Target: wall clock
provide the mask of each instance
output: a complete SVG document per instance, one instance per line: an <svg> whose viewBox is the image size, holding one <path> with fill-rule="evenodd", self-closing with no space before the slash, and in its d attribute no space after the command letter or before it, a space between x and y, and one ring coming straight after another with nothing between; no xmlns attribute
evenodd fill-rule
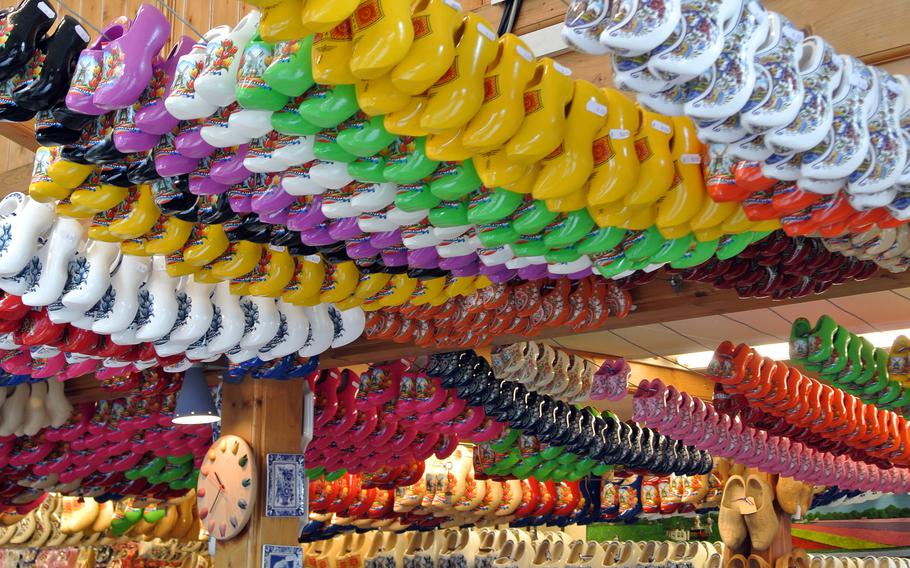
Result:
<svg viewBox="0 0 910 568"><path fill-rule="evenodd" d="M211 536L219 540L228 540L240 533L250 520L258 491L258 473L253 452L249 444L240 437L232 435L225 435L215 441L206 454L201 466L197 484L197 502L200 519Z"/></svg>

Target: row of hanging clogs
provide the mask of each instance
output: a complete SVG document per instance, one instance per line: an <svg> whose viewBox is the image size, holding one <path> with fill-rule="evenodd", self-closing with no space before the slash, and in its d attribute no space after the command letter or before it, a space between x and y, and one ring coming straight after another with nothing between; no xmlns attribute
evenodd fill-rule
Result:
<svg viewBox="0 0 910 568"><path fill-rule="evenodd" d="M836 445L842 443L878 460L904 466L910 465L909 444L910 426L905 418L896 412L866 403L859 397L802 374L791 366L761 357L745 344L735 346L728 341L719 346L707 372L708 377L735 392L745 395L750 404L781 419L792 426L805 428ZM875 362L868 356L862 361L858 358L854 364L869 374L879 368L887 378L887 351Z"/></svg>
<svg viewBox="0 0 910 568"><path fill-rule="evenodd" d="M777 435L745 424L739 416L733 417L718 410L712 405L663 385L659 380L643 381L633 400L635 418L665 434L673 436L723 457L729 457L765 472L781 474L805 482L836 486L847 489L880 490L899 493L910 484L910 472L906 468L894 467L887 469L855 459L845 454L839 455L817 450L786 436L787 432Z"/></svg>
<svg viewBox="0 0 910 568"><path fill-rule="evenodd" d="M204 88L200 87L200 98L204 98L207 90L209 95L211 98L213 92L222 93L226 93L230 91L229 84L235 77L232 71L237 71L236 65L240 65L239 64L235 56L222 58L221 57L217 58L213 56L206 59L206 60L203 66L203 70L196 79L198 79L198 85L207 85L213 81L217 82L220 86L216 89ZM235 53L239 51L238 48L238 43L242 43L246 41L248 46L252 46L249 48L257 50L258 56L251 53L250 61L257 61L261 60L262 56L262 52L263 46L258 43L250 39L248 36L251 36L250 29L254 26L256 18L252 17L244 20L238 27L228 33L223 30L219 30L224 33L225 37L218 36L219 39L212 38L213 44L218 44L213 48L212 52L231 51ZM583 258L583 255L577 255L574 251L570 250L564 250L562 253L555 255L554 259L555 258L561 266L560 270L571 272L574 270L575 272L579 272L590 267L590 264L587 259ZM580 208L575 210L578 214L574 216L580 218L577 220L568 220L572 222L568 224L573 227L579 226L579 222L581 223L580 227L584 227L586 223L591 226L594 226L589 220L585 218L586 214L583 208L579 207ZM493 262L494 258L491 256L481 256L481 259L485 259L489 261L485 266L497 266L501 268L498 270L490 270L493 272L498 272L500 277L510 276L514 274L514 272L507 271L503 273L502 264L500 263ZM483 241L486 234L492 239L494 235L492 234L495 233L507 234L512 235L513 232L515 237L519 234L517 233L509 229L505 231L498 231L494 230L493 233L487 232L481 231L478 232L478 240ZM514 102L521 108L522 104L521 98L522 90L521 88L516 88L514 89L510 89L510 92L515 90L515 97L511 97L516 100L510 101L510 104ZM710 214L711 218L716 222L714 226L719 226L719 223L725 219L732 210L728 210L726 214L723 214L719 216L716 214ZM439 10L452 10L452 8L444 5L443 3L439 2L437 6L436 3L431 3L435 5L427 9L431 11ZM515 202L514 206L517 206L516 198L520 198L520 195L515 195L510 198L506 194L502 194L497 197L499 197L498 201L502 201L503 198L507 201ZM468 186L465 189L463 193L460 189L458 192L463 195L479 186L479 180L474 182L474 187ZM115 50L119 40L114 40L110 43L114 46L112 47L104 46L101 51L105 53L105 50ZM472 257L470 250L466 253L457 256L463 257L465 256L470 257L464 262L476 261L477 257ZM505 251L501 254L498 255L504 258L503 262L508 262L508 257L512 256L513 253L509 251ZM513 267L507 270L513 270L523 264L529 261L526 260L520 260L513 263ZM577 176L583 184L590 172L582 172ZM697 176L698 167L693 160L688 160L692 163L687 166L690 168L694 168L694 172L693 175ZM455 216L462 216L466 207L466 202L462 202L462 204L458 206L459 211L462 211ZM335 91L339 91L337 87L330 90L332 92L327 95L334 98L338 98L343 96L339 94L337 96ZM247 109L249 110L244 110L237 114L247 113L245 116L249 117L253 116L248 112L256 113L254 112L263 112L251 109ZM685 247L681 246L686 243L676 242L677 247L676 248L680 250L680 254L685 253ZM452 217L452 214L447 214L443 208L436 217ZM70 95L72 95L71 99L74 101L79 98L78 93L74 94L74 90L70 90ZM554 169L559 170L559 175L563 177L564 172L564 168L558 167ZM170 92L170 94L165 101L165 102L169 101L176 90L176 88ZM660 196L660 194L656 195L647 197L650 201L652 196L655 202ZM157 105L156 108L163 106L166 108L169 106L176 108L175 103L171 105ZM739 230L743 230L743 222L737 222L736 225L739 226ZM677 229L678 236L681 236L689 231L684 230L681 232ZM217 65L226 65L227 65L226 69L222 70L220 68L216 69ZM502 183L491 184L493 183L487 183L492 187L499 187ZM554 243L558 240L557 235L554 235L552 239L548 239ZM436 261L429 258L429 256L434 256L428 253L428 255L423 255L428 257L428 258L428 262L432 263ZM694 153L686 151L689 153L683 152L686 156L689 156L697 154L697 152ZM195 69L195 66L191 65L184 65L183 67L187 69L191 68ZM672 199L666 201L673 203L680 201L680 199ZM314 58L313 72L315 73L315 69L318 67L315 63L316 58ZM579 237L584 235L585 231L575 231L579 233ZM504 49L509 48L509 44L504 46L500 46L500 49ZM241 88L239 92L235 92L234 95L242 94L243 88ZM579 106L579 113L587 112L582 110L581 109L581 104L575 106ZM502 245L497 245L499 246L492 247L498 250L502 249ZM232 121L228 120L228 130L232 130L230 126ZM296 56L297 60L302 59L298 51ZM307 47L304 41L304 45L300 45L301 49L306 49ZM240 74L241 79L243 79L244 75L242 68ZM245 97L240 96L241 104L243 104ZM539 266L537 271L539 276L542 274L540 270L541 267ZM548 147L546 151L541 155L545 155L549 152L550 148ZM701 202L702 201L702 197L699 193L698 197L698 201ZM460 225L455 225L455 227L468 226L463 223ZM286 58L281 65L288 65ZM598 90L597 96L593 95L591 96L596 99L600 95ZM750 224L745 220L745 226L747 229ZM270 74L263 72L267 80ZM694 203L690 203L689 210L693 208ZM563 116L560 120L564 121L569 120ZM537 209L546 209L541 204ZM647 223L641 228L646 228L651 223ZM670 171L674 168L668 167L664 170ZM242 80L238 85L242 87L244 84ZM708 224L703 224L699 225L708 228ZM200 132L205 132L205 127L201 128ZM265 200L270 202L275 201L270 198ZM282 202L285 198L275 198ZM482 36L477 36L481 39L479 41L484 42ZM193 53L185 55L185 57L190 57ZM559 105L555 105L553 110L555 111ZM567 248L563 243L560 248ZM668 125L662 123L665 129L666 129ZM339 133L339 139L341 140L343 137ZM445 228L452 228L451 223L448 227L442 227ZM631 144L633 140L629 139L628 143ZM626 152L627 155L631 156L631 152ZM657 147L656 143L651 145L656 148ZM668 164L670 163L669 160L664 160ZM677 224L682 224L682 221L678 221ZM566 259L571 259L571 262L567 262ZM176 67L179 68L181 64L177 64ZM676 193L680 193L683 191L681 189ZM468 29L471 30L471 26L469 24ZM444 97L436 97L441 100ZM269 125L266 123L266 131ZM556 144L558 144L559 140L555 140ZM484 207L479 207L478 210L479 211ZM230 44L227 48L223 46ZM252 161L250 166L254 167ZM643 178L647 178L649 176L642 176ZM394 190L394 188L387 188L390 190ZM370 190L371 192L376 193L374 190ZM431 214L431 221L434 216ZM325 90L323 90L323 95L325 95ZM48 167L48 171L50 171L51 167ZM671 178L667 178L668 183ZM540 245L535 248L540 249ZM72 105L76 106L75 101ZM498 207L493 206L494 210ZM454 252L455 249L451 249L453 250L449 252ZM540 256L538 253L535 258ZM126 32L126 35L129 35L129 32ZM224 85L220 85L220 83L225 83ZM356 109L356 103L353 108ZM559 110L559 112L564 112L563 110ZM691 190L686 190L690 193L691 193ZM540 227L546 226L546 223ZM142 14L140 15L146 16L146 14ZM461 41L465 41L463 37ZM478 86L482 83L478 82ZM84 100L84 92L82 95ZM301 105L302 109L305 105ZM584 147L583 143L580 147ZM385 191L385 193L389 193L389 191ZM510 206L514 211L514 207ZM316 98L319 99L322 95ZM271 112L269 111L265 111L266 113ZM342 115L341 119L345 118ZM626 171L630 168L625 168ZM694 213L694 210L689 213ZM481 74L480 79L483 78ZM380 202L380 209L382 208ZM509 214L507 210L506 215ZM239 125L242 121L238 122ZM147 9L145 12L149 12ZM139 19L137 16L137 22ZM507 44L510 42L504 42ZM281 61L276 59L275 61ZM444 71L444 67L441 69ZM566 78L565 81L569 81ZM573 146L577 146L574 143ZM226 188L228 186L222 186ZM300 64L305 67L302 63ZM307 105L310 106L315 106L313 105ZM518 173L521 174L520 170ZM375 181L373 180L367 180L370 181ZM198 182L196 185L199 186ZM453 18L456 20L458 18ZM129 55L127 53L127 58ZM155 102L160 102L156 100ZM230 116L233 118L233 115ZM197 83L193 83L194 85ZM566 146L568 147L568 143ZM422 211L426 211L425 209ZM449 235L450 237L453 235ZM691 239L689 242L691 243ZM399 253L399 257L401 256ZM668 155L669 157L669 150ZM476 180L476 173L475 178ZM741 211L740 214L741 217Z"/></svg>
<svg viewBox="0 0 910 568"><path fill-rule="evenodd" d="M578 280L534 281L498 284L450 300L440 305L405 306L367 314L365 336L370 339L385 339L402 343L412 341L419 345L434 345L440 347L472 348L489 343L499 334L532 335L547 327L568 327L578 330L599 328L611 317L625 317L631 309L631 297L627 291L595 275Z"/></svg>
<svg viewBox="0 0 910 568"><path fill-rule="evenodd" d="M145 493L168 498L195 486L196 461L200 459L211 437L211 426L176 426L171 423L179 381L171 377L150 377L133 397L77 406L61 427L46 427L34 436L4 436L0 441L0 465L4 472L4 483L1 489L3 506L20 510L48 491L104 499L112 495Z"/></svg>
<svg viewBox="0 0 910 568"><path fill-rule="evenodd" d="M892 272L901 272L906 270L910 264L910 229L903 225L896 228L887 228L883 229L876 227L862 233L824 239L823 244L830 251L861 260L873 262L877 265Z"/></svg>
<svg viewBox="0 0 910 568"><path fill-rule="evenodd" d="M481 443L475 456L481 464L475 470L486 475L524 477L531 474L540 479L579 479L592 472L602 472L606 464L623 464L655 471L685 474L708 473L712 467L711 456L634 424L623 423L610 413L599 414L588 408L581 409L545 395L529 391L524 384L496 379L488 362L472 351L434 355L428 374L441 376L443 386L455 387L459 395L473 404L482 404L486 415L509 425L496 439Z"/></svg>
<svg viewBox="0 0 910 568"><path fill-rule="evenodd" d="M617 522L632 523L638 520L654 520L665 516L686 515L701 510L717 508L720 500L722 484L719 480L719 474L717 470L707 474L689 476L667 475L635 474L628 471L615 471L603 476L601 482L600 505L600 517L602 522Z"/></svg>
<svg viewBox="0 0 910 568"><path fill-rule="evenodd" d="M14 436L35 436L41 430L48 427L58 428L64 425L71 417L73 408L65 396L62 382L53 379L29 384L21 384L15 387L0 387L0 437Z"/></svg>
<svg viewBox="0 0 910 568"><path fill-rule="evenodd" d="M723 543L651 541L645 542L617 541L599 542L573 538L561 531L540 532L535 535L520 529L485 529L453 529L406 533L380 532L355 535L347 534L307 544L304 552L305 562L315 565L384 568L400 566L421 566L445 568L492 566L503 568L529 568L540 566L563 568L587 567L596 568L722 568Z"/></svg>
<svg viewBox="0 0 910 568"><path fill-rule="evenodd" d="M733 289L739 297L771 297L777 300L802 297L812 294L821 294L832 286L848 281L863 281L873 276L877 270L875 263L851 258L839 253L826 251L822 240L805 237L790 238L778 231L768 238L749 246L736 257L724 260L712 259L698 266L683 270L668 270L684 279L708 283L719 289Z"/></svg>
<svg viewBox="0 0 910 568"><path fill-rule="evenodd" d="M576 0L567 15L564 37L582 51L612 54L618 84L638 93L640 103L669 115L687 115L696 120L700 137L707 142L727 145L725 151L738 158L760 162L766 177L795 182L800 189L830 196L839 192L859 211L887 206L898 218L906 219L902 185L907 183L909 146L903 118L910 110L910 84L907 79L838 54L819 36L806 37L790 21L753 0L729 0L706 6L691 0L672 0L658 12L647 3L624 9L588 0Z"/></svg>
<svg viewBox="0 0 910 568"><path fill-rule="evenodd" d="M825 238L844 237L877 229L890 231L906 224L905 214L891 210L902 200L898 199L888 207L857 203L844 193L823 194L801 188L797 182L776 179L763 175L759 162L738 160L724 151L722 146L715 145L710 148L710 152L715 158L711 160L720 183L708 184L708 191L712 199L718 202L740 203L747 220L756 221L779 219L783 230L790 236L803 235L820 236ZM903 250L888 251L896 256Z"/></svg>
<svg viewBox="0 0 910 568"><path fill-rule="evenodd" d="M905 388L899 376L891 377L890 370L892 366L889 351L875 347L867 340L838 325L830 316L822 315L814 327L803 317L793 321L790 338L790 362L818 375L820 380L879 408L892 410L906 418L910 413L910 388ZM895 367L899 370L904 363L896 360Z"/></svg>
<svg viewBox="0 0 910 568"><path fill-rule="evenodd" d="M602 399L608 393L613 395L613 401L619 396L620 384L624 395L627 388L627 379L632 370L625 365L625 372L618 370L608 375L609 366L606 362L599 370L593 362L550 346L529 341L498 347L493 350L491 360L493 371L497 378L516 381L526 385L535 392L548 395L556 399L571 403L582 403L586 401ZM616 379L612 385L607 382L611 379Z"/></svg>

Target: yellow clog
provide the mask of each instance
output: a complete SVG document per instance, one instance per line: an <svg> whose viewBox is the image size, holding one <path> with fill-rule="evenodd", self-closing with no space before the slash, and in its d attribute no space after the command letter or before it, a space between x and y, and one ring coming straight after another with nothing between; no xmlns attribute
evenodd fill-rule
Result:
<svg viewBox="0 0 910 568"><path fill-rule="evenodd" d="M444 291L446 280L445 276L431 279L419 281L419 284L409 299L409 303L416 306L425 305L429 303L440 296L443 296L446 300L448 298Z"/></svg>
<svg viewBox="0 0 910 568"><path fill-rule="evenodd" d="M335 28L350 17L359 4L359 0L306 0L303 4L300 16L301 22L304 26L317 32L327 32Z"/></svg>
<svg viewBox="0 0 910 568"><path fill-rule="evenodd" d="M444 293L449 298L454 298L458 296L467 296L473 289L474 277L456 277L449 274L446 278Z"/></svg>
<svg viewBox="0 0 910 568"><path fill-rule="evenodd" d="M357 7L351 17L353 37L353 48L350 64L351 72L358 78L364 80L376 79L389 72L404 59L410 49L414 39L414 31L411 21L409 3L401 0L363 0Z"/></svg>
<svg viewBox="0 0 910 568"><path fill-rule="evenodd" d="M429 134L426 139L425 150L427 157L436 161L462 162L470 158L472 154L462 146L462 138L463 128L457 128L452 130L434 133Z"/></svg>
<svg viewBox="0 0 910 568"><path fill-rule="evenodd" d="M566 135L562 143L541 162L541 170L535 182L532 193L536 199L552 199L569 195L583 188L593 170L592 144L595 137L605 123L607 114L606 97L602 91L587 81L577 81L566 119Z"/></svg>
<svg viewBox="0 0 910 568"><path fill-rule="evenodd" d="M249 283L249 294L254 296L269 297L278 297L283 293L284 289L291 281L295 273L295 263L293 258L284 247L266 246L258 265L263 268L260 274Z"/></svg>
<svg viewBox="0 0 910 568"><path fill-rule="evenodd" d="M329 31L315 34L311 54L313 79L319 84L330 85L352 84L356 83L356 78L351 72L349 65L352 51L352 34L350 20L346 19ZM310 5L309 1L304 5Z"/></svg>
<svg viewBox="0 0 910 568"><path fill-rule="evenodd" d="M420 120L426 106L427 100L425 96L413 96L406 106L400 110L391 112L385 115L383 125L388 132L402 136L411 136L415 137L428 135L429 131L420 126Z"/></svg>
<svg viewBox="0 0 910 568"><path fill-rule="evenodd" d="M594 168L588 184L587 195L589 206L596 207L623 199L638 183L641 168L635 148L635 139L639 129L640 114L633 101L618 91L604 88L608 109L607 120L604 126L596 136L592 146L594 157Z"/></svg>
<svg viewBox="0 0 910 568"><path fill-rule="evenodd" d="M582 189L568 195L557 198L545 200L545 204L548 210L554 212L568 212L580 210L585 208L587 204L587 196L585 191Z"/></svg>
<svg viewBox="0 0 910 568"><path fill-rule="evenodd" d="M222 224L203 225L202 228L196 232L195 239L187 243L183 250L183 258L185 262L197 267L201 267L213 262L217 259L228 249L229 241L225 232Z"/></svg>
<svg viewBox="0 0 910 568"><path fill-rule="evenodd" d="M697 138L694 125L690 119L681 116L671 118L674 128L674 134L671 146L671 151L675 174L670 190L659 200L656 224L659 229L687 223L700 209L703 201L707 196L701 164L703 146Z"/></svg>
<svg viewBox="0 0 910 568"><path fill-rule="evenodd" d="M359 298L365 300L374 296L384 289L390 281L392 275L385 273L363 273L360 277L357 287L353 295Z"/></svg>
<svg viewBox="0 0 910 568"><path fill-rule="evenodd" d="M359 271L353 261L347 261L336 264L327 266L325 272L325 277L320 292L320 300L325 303L337 303L342 301L353 295L359 282L360 275Z"/></svg>
<svg viewBox="0 0 910 568"><path fill-rule="evenodd" d="M285 289L282 299L295 305L306 306L312 306L318 304L322 285L325 278L325 268L320 258L316 256L297 258L296 271L293 279Z"/></svg>
<svg viewBox="0 0 910 568"><path fill-rule="evenodd" d="M642 109L639 131L635 141L635 145L641 167L637 184L624 198L625 203L632 206L641 206L654 203L669 190L675 175L669 144L673 133L673 127L667 117Z"/></svg>
<svg viewBox="0 0 910 568"><path fill-rule="evenodd" d="M57 157L59 150L55 148L39 147L36 151L33 166L32 176L28 188L29 197L37 201L47 203L66 198L71 193L71 188L64 187L55 182L48 174L48 168L56 161L60 161Z"/></svg>
<svg viewBox="0 0 910 568"><path fill-rule="evenodd" d="M466 15L455 35L458 39L455 51L456 55L452 64L443 76L427 91L428 101L420 122L421 126L431 132L451 131L465 126L475 115L483 104L485 93L483 77L486 69L493 60L497 52L497 37L485 19L472 11Z"/></svg>
<svg viewBox="0 0 910 568"><path fill-rule="evenodd" d="M536 63L532 53L526 44L516 35L509 33L500 38L496 57L486 72L484 78L484 101L480 109L468 124L463 135L463 143L465 147L475 153L497 149L504 145L520 128L525 116L524 91L536 69Z"/></svg>
<svg viewBox="0 0 910 568"><path fill-rule="evenodd" d="M555 150L563 140L566 132L566 109L573 96L575 84L568 69L549 58L541 58L537 63L533 76L527 84L523 95L525 117L518 131L507 143L505 147L509 159L518 163L531 164L538 162Z"/></svg>
<svg viewBox="0 0 910 568"><path fill-rule="evenodd" d="M465 14L455 8L451 2L446 0L419 0L414 4L411 19L414 32L414 40L408 53L395 67L390 74L391 81L400 92L415 96L424 92L432 86L451 66L455 56L455 33Z"/></svg>
<svg viewBox="0 0 910 568"><path fill-rule="evenodd" d="M272 44L284 41L295 41L310 34L313 30L304 25L301 18L301 12L305 0L284 0L264 9L260 18L259 33L263 41Z"/></svg>
<svg viewBox="0 0 910 568"><path fill-rule="evenodd" d="M411 100L411 96L397 89L391 81L390 75L386 74L376 79L359 81L354 85L359 108L366 114L372 116L386 115L407 108Z"/></svg>
<svg viewBox="0 0 910 568"><path fill-rule="evenodd" d="M46 173L55 184L68 189L75 189L86 180L96 168L96 164L81 164L59 158L55 158L47 167Z"/></svg>
<svg viewBox="0 0 910 568"><path fill-rule="evenodd" d="M118 211L123 210L109 226L109 230L112 234L125 240L142 236L154 226L161 214L152 194L151 187L145 183L133 188L123 207L118 207ZM104 188L113 186L101 186ZM75 191L72 199L75 199Z"/></svg>
<svg viewBox="0 0 910 568"><path fill-rule="evenodd" d="M734 213L737 208L741 208L739 203L731 201L727 202L716 202L712 199L704 199L702 203L701 207L694 217L690 219L689 224L693 232L718 226Z"/></svg>
<svg viewBox="0 0 910 568"><path fill-rule="evenodd" d="M229 243L228 247L212 264L211 271L213 276L221 280L236 279L252 272L260 262L263 252L263 245L242 240Z"/></svg>
<svg viewBox="0 0 910 568"><path fill-rule="evenodd" d="M390 279L389 286L379 294L380 297L379 302L385 307L392 307L401 305L406 303L417 287L418 280L411 278L406 274L397 274Z"/></svg>
<svg viewBox="0 0 910 568"><path fill-rule="evenodd" d="M179 219L173 216L161 216L148 237L146 237L146 249L150 254L169 255L179 250L184 246L192 232L193 223Z"/></svg>
<svg viewBox="0 0 910 568"><path fill-rule="evenodd" d="M517 183L532 173L533 166L517 163L510 160L502 147L493 150L476 154L472 160L478 175L485 186L490 187L502 187Z"/></svg>

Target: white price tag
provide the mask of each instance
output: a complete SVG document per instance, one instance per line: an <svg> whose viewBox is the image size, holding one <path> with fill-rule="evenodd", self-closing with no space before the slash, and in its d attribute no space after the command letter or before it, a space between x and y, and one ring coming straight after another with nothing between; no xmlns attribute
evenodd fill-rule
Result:
<svg viewBox="0 0 910 568"><path fill-rule="evenodd" d="M495 42L498 39L496 33L485 25L480 22L477 26L478 31L485 37L491 41Z"/></svg>
<svg viewBox="0 0 910 568"><path fill-rule="evenodd" d="M281 253L286 251L287 250L285 246L278 246L270 244L268 248L273 251Z"/></svg>
<svg viewBox="0 0 910 568"><path fill-rule="evenodd" d="M629 138L631 134L629 130L625 129L611 129L609 133L609 138L616 140L621 140Z"/></svg>
<svg viewBox="0 0 910 568"><path fill-rule="evenodd" d="M75 29L77 34L83 41L88 42L90 41L90 37L86 30L80 25L77 25Z"/></svg>
<svg viewBox="0 0 910 568"><path fill-rule="evenodd" d="M39 2L37 6L39 10L43 12L46 17L50 18L56 18L56 14L54 10L50 6L44 2Z"/></svg>
<svg viewBox="0 0 910 568"><path fill-rule="evenodd" d="M566 76L571 76L573 72L569 68L559 63L554 61L553 66L557 71Z"/></svg>
<svg viewBox="0 0 910 568"><path fill-rule="evenodd" d="M698 154L682 154L680 158L680 162L684 164L701 164L701 156Z"/></svg>
<svg viewBox="0 0 910 568"><path fill-rule="evenodd" d="M533 61L533 54L529 50L524 47L520 45L516 47L516 50L520 56L524 59L529 62Z"/></svg>
<svg viewBox="0 0 910 568"><path fill-rule="evenodd" d="M652 127L656 130L665 134L671 134L672 130L669 125L657 119L653 119L651 123Z"/></svg>
<svg viewBox="0 0 910 568"><path fill-rule="evenodd" d="M586 105L586 109L590 112L597 115L601 117L606 116L607 112L607 107L599 102L593 97L589 99Z"/></svg>
<svg viewBox="0 0 910 568"><path fill-rule="evenodd" d="M457 11L462 11L462 7L461 3L456 0L444 0L444 3L448 6L452 8Z"/></svg>

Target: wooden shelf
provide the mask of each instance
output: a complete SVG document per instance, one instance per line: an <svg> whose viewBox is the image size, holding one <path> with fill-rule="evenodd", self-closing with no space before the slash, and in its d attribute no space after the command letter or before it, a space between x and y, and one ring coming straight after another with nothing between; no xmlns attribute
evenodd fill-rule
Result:
<svg viewBox="0 0 910 568"><path fill-rule="evenodd" d="M666 279L661 277L632 291L634 306L629 316L621 319L615 318L609 319L604 327L580 332L567 328L546 328L535 339L558 338L613 329L667 322L803 302L824 298L833 298L887 290L910 286L910 271L896 274L881 271L872 278L862 282L849 282L833 287L820 296L812 295L793 300L776 301L770 298L758 299L741 299L731 290L718 290L707 284L695 282L683 282L678 294ZM342 348L332 350L321 357L322 366L340 366L389 360L400 357L439 352L452 349L438 349L421 347L408 343L402 344L384 340L369 341L362 339ZM492 345L513 343L524 338L513 335L502 335L493 340Z"/></svg>

